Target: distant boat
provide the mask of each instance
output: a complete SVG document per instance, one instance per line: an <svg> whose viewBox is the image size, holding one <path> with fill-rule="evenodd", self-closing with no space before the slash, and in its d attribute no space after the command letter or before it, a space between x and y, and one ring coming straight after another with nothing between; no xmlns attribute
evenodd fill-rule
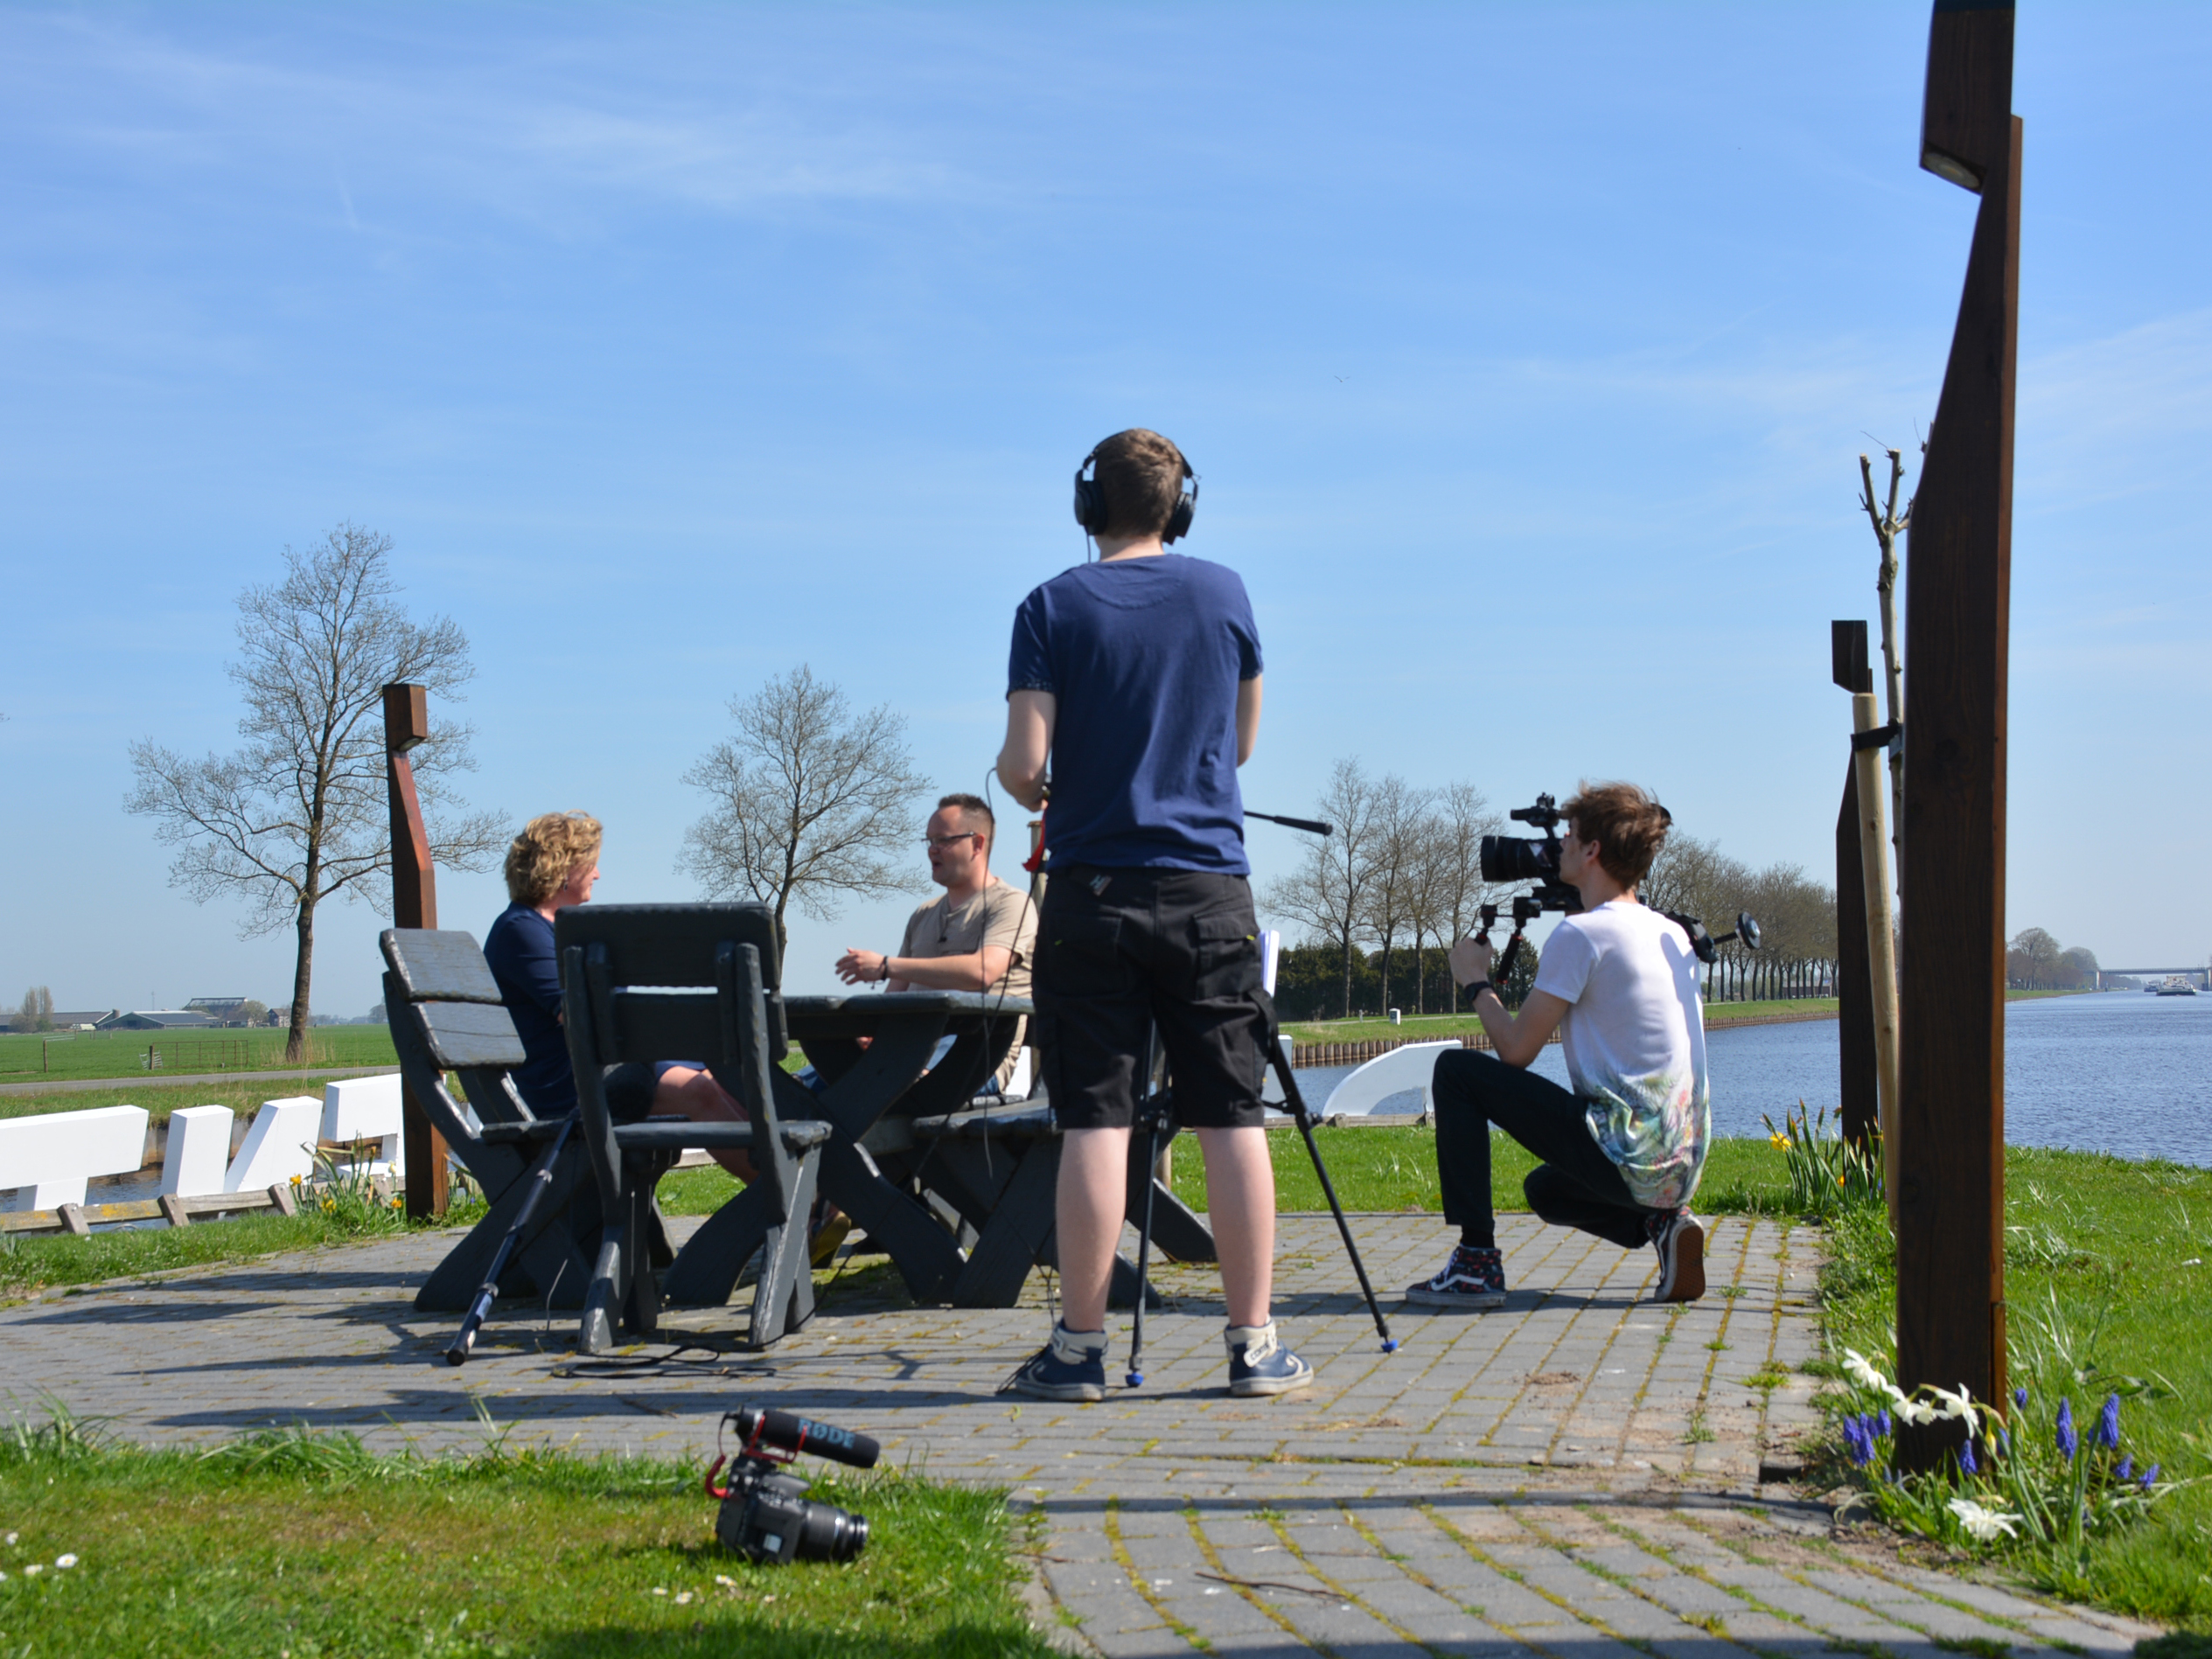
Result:
<svg viewBox="0 0 2212 1659"><path fill-rule="evenodd" d="M2156 993L2161 996L2194 996L2197 993L2195 987L2184 977L2178 975L2169 975L2157 988Z"/></svg>

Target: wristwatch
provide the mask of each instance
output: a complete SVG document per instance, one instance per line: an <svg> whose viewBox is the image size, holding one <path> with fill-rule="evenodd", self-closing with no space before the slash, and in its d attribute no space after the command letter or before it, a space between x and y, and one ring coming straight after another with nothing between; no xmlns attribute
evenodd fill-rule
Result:
<svg viewBox="0 0 2212 1659"><path fill-rule="evenodd" d="M1493 982L1486 979L1462 987L1470 1007L1483 991L1497 993L1497 988ZM1502 1002L1502 993L1499 997Z"/></svg>

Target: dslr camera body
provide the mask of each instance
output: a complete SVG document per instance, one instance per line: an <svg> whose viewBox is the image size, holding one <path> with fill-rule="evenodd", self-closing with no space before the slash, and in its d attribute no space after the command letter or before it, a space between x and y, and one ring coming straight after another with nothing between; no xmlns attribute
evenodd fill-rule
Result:
<svg viewBox="0 0 2212 1659"><path fill-rule="evenodd" d="M810 1483L784 1470L803 1449L860 1469L872 1468L880 1454L880 1445L869 1437L779 1411L744 1408L724 1414L722 1427L735 1426L744 1444L734 1459L720 1453L707 1473L706 1491L721 1501L716 1520L716 1536L729 1550L756 1562L785 1564L799 1560L850 1561L862 1552L869 1537L868 1521L856 1513L807 1498ZM715 1477L727 1461L729 1467L727 1481L718 1486Z"/></svg>

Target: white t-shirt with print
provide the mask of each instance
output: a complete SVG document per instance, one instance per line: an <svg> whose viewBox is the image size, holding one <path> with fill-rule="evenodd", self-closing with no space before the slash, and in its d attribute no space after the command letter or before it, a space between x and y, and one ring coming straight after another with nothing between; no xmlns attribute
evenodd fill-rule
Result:
<svg viewBox="0 0 2212 1659"><path fill-rule="evenodd" d="M1687 1205L1698 1182L1711 1133L1706 1059L1695 954L1684 931L1638 902L1620 898L1562 920L1544 948L1533 986L1570 1004L1562 1026L1565 1058L1574 1093L1586 1102L1586 1120L1594 1140L1619 1169L1632 1195L1647 1207L1666 1209Z"/></svg>

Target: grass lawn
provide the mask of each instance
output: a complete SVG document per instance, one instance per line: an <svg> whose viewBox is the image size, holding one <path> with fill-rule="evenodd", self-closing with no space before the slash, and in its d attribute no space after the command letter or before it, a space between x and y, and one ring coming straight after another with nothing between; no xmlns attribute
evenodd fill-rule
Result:
<svg viewBox="0 0 2212 1659"><path fill-rule="evenodd" d="M1455 1014L1405 1014L1400 1024L1394 1026L1383 1017L1284 1023L1283 1031L1296 1042L1350 1042L1392 1038L1435 1040L1479 1030L1479 1021L1470 1012ZM1833 1017L1839 1007L1835 998L1796 999L1707 1003L1704 1011L1708 1029L1740 1021L1790 1014L1802 1017ZM2008 991L2007 1000L2081 993L2069 992Z"/></svg>
<svg viewBox="0 0 2212 1659"><path fill-rule="evenodd" d="M124 1081L108 1087L0 1097L0 1119L84 1110L120 1104L145 1107L152 1123L164 1123L174 1109L208 1104L228 1105L241 1119L250 1120L262 1103L270 1099L301 1095L321 1096L325 1078L272 1078L184 1085L154 1085Z"/></svg>
<svg viewBox="0 0 2212 1659"><path fill-rule="evenodd" d="M2047 1586L2153 1621L2212 1632L2212 1169L2016 1147L2006 1153L2006 1293L2012 1381L2027 1384L2044 1401L2066 1395L2081 1421L2089 1422L2119 1378L2141 1377L2153 1386L2122 1407L2126 1444L2163 1461L2166 1478L2193 1482L2166 1499L2146 1523L2094 1542L2086 1579ZM1830 1229L1832 1258L1824 1283L1825 1320L1836 1353L1848 1344L1889 1370L1895 1310L1894 1244L1880 1211L1854 1211Z"/></svg>
<svg viewBox="0 0 2212 1659"><path fill-rule="evenodd" d="M209 1266L252 1260L272 1254L396 1235L408 1229L403 1217L370 1212L356 1202L329 1216L308 1206L290 1218L269 1210L177 1228L117 1229L80 1238L60 1234L0 1235L0 1304L46 1289L63 1288L192 1266ZM441 1226L473 1223L482 1209L465 1203L456 1207Z"/></svg>
<svg viewBox="0 0 2212 1659"><path fill-rule="evenodd" d="M547 1655L870 1656L872 1659L1043 1659L1053 1651L1029 1629L1017 1594L1016 1522L998 1493L880 1472L864 1475L806 1460L814 1498L861 1512L871 1526L868 1547L855 1562L757 1567L720 1548L699 1465L498 1452L432 1460L372 1455L341 1436L261 1436L206 1454L91 1442L52 1431L0 1438L0 1649L10 1654L156 1652L166 1656Z"/></svg>
<svg viewBox="0 0 2212 1659"><path fill-rule="evenodd" d="M387 1027L378 1025L312 1027L307 1035L308 1052L301 1061L285 1059L286 1032L281 1029L216 1030L176 1034L147 1031L0 1035L0 1083L35 1081L42 1077L88 1079L159 1077L159 1071L207 1073L317 1067L394 1065L397 1062ZM162 1052L160 1070L150 1072L146 1058L150 1049Z"/></svg>

